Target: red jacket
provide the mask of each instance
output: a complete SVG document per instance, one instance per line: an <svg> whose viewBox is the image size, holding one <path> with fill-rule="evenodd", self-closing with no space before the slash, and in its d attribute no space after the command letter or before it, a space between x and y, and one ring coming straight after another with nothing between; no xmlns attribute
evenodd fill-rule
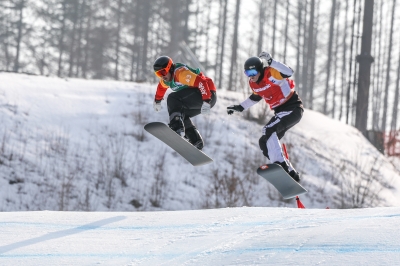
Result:
<svg viewBox="0 0 400 266"><path fill-rule="evenodd" d="M260 96L269 104L271 109L275 108L283 104L292 97L294 93L294 89L295 85L294 81L288 78L282 77L282 73L276 69L271 66L264 68L264 75L262 79L258 82L253 82L249 80L249 84L254 93L255 94Z"/></svg>

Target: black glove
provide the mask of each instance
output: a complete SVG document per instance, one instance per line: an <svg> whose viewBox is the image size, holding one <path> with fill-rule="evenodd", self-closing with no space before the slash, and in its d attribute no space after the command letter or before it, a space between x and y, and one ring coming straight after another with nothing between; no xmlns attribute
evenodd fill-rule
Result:
<svg viewBox="0 0 400 266"><path fill-rule="evenodd" d="M232 115L235 112L241 112L245 109L240 105L233 105L228 107L227 106L227 111L228 115Z"/></svg>

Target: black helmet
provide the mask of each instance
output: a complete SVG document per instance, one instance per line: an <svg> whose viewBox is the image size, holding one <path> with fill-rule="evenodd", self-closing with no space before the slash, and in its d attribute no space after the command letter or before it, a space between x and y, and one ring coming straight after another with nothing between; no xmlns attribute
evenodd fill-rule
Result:
<svg viewBox="0 0 400 266"><path fill-rule="evenodd" d="M166 56L161 56L157 58L154 63L153 66L154 71L158 71L162 69L166 69L166 71L168 72L170 69L173 63L172 59L170 57ZM167 69L165 68L169 68Z"/></svg>
<svg viewBox="0 0 400 266"><path fill-rule="evenodd" d="M246 70L254 69L258 71L256 72L262 72L263 67L263 63L261 59L258 57L250 57L245 61L244 68Z"/></svg>

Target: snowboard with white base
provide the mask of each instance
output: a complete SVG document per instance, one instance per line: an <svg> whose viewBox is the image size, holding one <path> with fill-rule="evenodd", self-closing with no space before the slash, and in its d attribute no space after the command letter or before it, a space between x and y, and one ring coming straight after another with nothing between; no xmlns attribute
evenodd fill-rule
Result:
<svg viewBox="0 0 400 266"><path fill-rule="evenodd" d="M264 178L268 181L277 189L284 199L289 199L308 192L305 188L304 188L289 175L287 173L280 165L274 164L267 164L260 166L257 170L257 174Z"/></svg>
<svg viewBox="0 0 400 266"><path fill-rule="evenodd" d="M163 123L159 122L152 122L145 125L144 129L151 134L166 144L178 153L189 162L194 166L199 166L213 162L211 158L203 152L195 147L185 139L169 128L169 126Z"/></svg>

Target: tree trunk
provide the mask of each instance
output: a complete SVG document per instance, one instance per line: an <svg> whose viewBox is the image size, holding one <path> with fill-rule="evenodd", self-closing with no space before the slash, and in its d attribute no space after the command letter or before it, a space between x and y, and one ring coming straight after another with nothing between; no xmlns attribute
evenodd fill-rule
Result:
<svg viewBox="0 0 400 266"><path fill-rule="evenodd" d="M4 4L4 6L1 6L1 11L4 12L2 21L3 22L1 26L3 30L4 34L3 41L1 45L3 52L4 50L5 62L5 68L8 72L11 68L12 61L9 49L10 48L9 39L9 34L11 30L10 27L11 24L9 16L6 12L10 7Z"/></svg>
<svg viewBox="0 0 400 266"><path fill-rule="evenodd" d="M357 96L356 98L357 93L358 77L359 72L356 71L357 67L357 60L354 61L354 66L355 72L354 70L353 85L353 89L352 116L352 125L355 125L356 116ZM355 51L357 52L360 51L361 37L362 33L361 32L361 27L362 9L362 5L361 1L363 0L358 0L358 15L356 37L357 35L356 42L356 47Z"/></svg>
<svg viewBox="0 0 400 266"><path fill-rule="evenodd" d="M209 66L209 52L210 48L209 44L210 36L209 38L211 19L211 15L212 7L211 9L212 0L208 0L206 10L207 16L206 23L205 36L206 40L205 51L205 59L204 66L205 70L207 70Z"/></svg>
<svg viewBox="0 0 400 266"><path fill-rule="evenodd" d="M222 4L224 0L219 0L218 20L217 25L218 33L215 44L216 48L215 59L215 63L214 67L215 73L214 75L216 80L218 80L219 79L218 74L219 74L219 70L221 67L221 63L219 63L221 42L222 28L221 23L222 25L222 15L223 11ZM218 88L220 88L219 86L219 82L218 84Z"/></svg>
<svg viewBox="0 0 400 266"><path fill-rule="evenodd" d="M223 19L223 23L221 31L222 31L221 50L219 61L217 64L220 64L219 72L218 77L218 88L222 88L223 74L223 67L225 47L226 28L227 16L227 12L228 0L225 0L224 3L224 7L223 16L222 21Z"/></svg>
<svg viewBox="0 0 400 266"><path fill-rule="evenodd" d="M86 5L84 0L81 1L83 2L79 1L79 6L80 4L81 8L79 11L79 26L78 33L77 54L77 58L75 75L76 77L80 77L80 72L82 65L81 57L82 55L82 40L83 28L85 13L86 9Z"/></svg>
<svg viewBox="0 0 400 266"><path fill-rule="evenodd" d="M335 14L336 10L336 0L332 0L332 4L330 16L329 38L328 43L328 48L327 55L328 53L327 66L327 73L325 87L323 112L326 116L328 112L328 96L330 89L329 84L330 86L330 75L332 59L332 52L334 33L335 18L336 18Z"/></svg>
<svg viewBox="0 0 400 266"><path fill-rule="evenodd" d="M335 39L335 44L333 54L333 72L334 70L333 85L332 90L333 92L331 112L331 117L334 118L336 113L337 106L336 102L337 98L337 85L338 65L339 59L338 55L339 47L339 39L340 25L339 21L340 11L340 1L337 6L337 11L335 12L338 19L335 19L336 26L334 36L336 36Z"/></svg>
<svg viewBox="0 0 400 266"><path fill-rule="evenodd" d="M83 78L87 78L88 66L89 62L90 48L91 41L90 41L92 26L92 14L93 8L92 6L93 0L89 0L89 3L87 4L88 8L87 18L87 22L85 34L85 41L84 54L84 58L82 68L82 74Z"/></svg>
<svg viewBox="0 0 400 266"><path fill-rule="evenodd" d="M61 77L62 73L62 59L64 51L64 44L65 30L66 12L66 0L64 0L62 3L62 13L61 26L61 30L59 39L59 43L58 48L59 48L58 67L57 76L60 77Z"/></svg>
<svg viewBox="0 0 400 266"><path fill-rule="evenodd" d="M392 14L391 19L390 35L389 39L388 54L387 68L386 77L384 98L383 107L383 111L381 129L385 132L387 124L387 116L388 102L388 98L390 82L390 81L391 59L392 55L393 31L394 33L394 22L395 14L396 0L393 0Z"/></svg>
<svg viewBox="0 0 400 266"><path fill-rule="evenodd" d="M375 20L378 22L378 26L375 27L377 34L377 40L375 48L375 56L377 57L377 61L374 65L375 75L373 75L373 83L374 91L372 99L373 99L372 103L372 120L373 130L378 131L380 128L380 115L382 98L381 73L382 73L381 68L383 60L381 59L385 58L384 52L387 51L382 48L382 36L384 35L383 24L383 16L384 18L383 9L384 1L381 1L379 8L379 17ZM382 53L383 50L383 55Z"/></svg>
<svg viewBox="0 0 400 266"><path fill-rule="evenodd" d="M272 49L271 54L272 56L276 56L275 53L275 48L276 34L277 28L276 30L277 16L277 8L278 0L274 0L273 17L273 27L272 29L273 33L272 40Z"/></svg>
<svg viewBox="0 0 400 266"><path fill-rule="evenodd" d="M198 50L201 50L201 37L203 24L202 13L202 7L200 1L196 1L196 11L194 12L195 20L194 18L195 23L194 32L195 32L194 37L193 35L194 41L192 47L192 52L196 54Z"/></svg>
<svg viewBox="0 0 400 266"><path fill-rule="evenodd" d="M349 73L349 80L347 88L346 99L346 123L348 124L350 123L349 119L350 113L350 106L351 86L351 81L353 66L353 59L354 37L355 28L356 16L356 4L357 0L354 0L353 20L352 25L351 39L350 50L350 54Z"/></svg>
<svg viewBox="0 0 400 266"><path fill-rule="evenodd" d="M117 15L117 23L116 40L115 59L114 79L117 80L119 79L119 60L121 36L120 37L121 33L122 15L122 8L123 0L118 0Z"/></svg>
<svg viewBox="0 0 400 266"><path fill-rule="evenodd" d="M138 45L139 41L138 40L139 32L140 10L138 1L132 1L131 4L131 10L133 18L131 22L132 24L132 30L131 34L133 35L133 40L130 46L131 53L130 58L131 56L130 65L130 81L134 81L137 77L137 69L136 67L138 59L139 50Z"/></svg>
<svg viewBox="0 0 400 266"><path fill-rule="evenodd" d="M363 29L361 48L361 54L356 58L359 63L359 70L358 89L357 94L356 117L356 121L355 125L362 133L366 133L368 113L369 93L370 79L370 75L371 63L373 62L373 58L371 55L372 29L373 23L373 16L374 0L365 0L364 8Z"/></svg>
<svg viewBox="0 0 400 266"><path fill-rule="evenodd" d="M183 39L183 28L181 24L182 20L181 19L180 8L181 10L182 1L180 0L170 0L168 1L167 1L169 8L170 15L169 19L170 29L169 34L171 38L170 39L168 50L169 53L176 51L178 49L179 45ZM151 16L150 11L146 11L150 9L149 1L147 0L143 0L145 4L145 8L146 12L150 12L147 16L148 18ZM147 27L142 30L146 31L143 33L147 35L147 34L149 27L149 21L147 21L146 26Z"/></svg>
<svg viewBox="0 0 400 266"><path fill-rule="evenodd" d="M339 120L341 120L343 115L344 102L345 96L346 79L347 71L346 65L347 59L347 36L348 20L349 0L346 0L345 14L344 31L342 43L343 43L343 54L342 63L341 84L341 96L339 114Z"/></svg>
<svg viewBox="0 0 400 266"><path fill-rule="evenodd" d="M312 79L313 81L312 72L313 66L315 58L314 56L315 50L314 51L315 46L314 42L315 42L314 38L315 16L315 0L311 0L310 7L310 16L308 25L307 44L307 51L305 55L306 59L304 67L303 77L304 89L305 95L303 96L306 102L306 107L312 109L312 104Z"/></svg>
<svg viewBox="0 0 400 266"><path fill-rule="evenodd" d="M297 9L298 11L297 16L298 14L297 23L298 29L297 40L297 44L296 65L296 69L294 78L295 78L297 90L300 94L302 92L302 88L301 71L302 68L300 54L301 56L301 47L305 47L301 45L301 36L305 35L304 34L302 34L303 23L302 25L303 2L302 0L298 0L298 5ZM303 40L304 40L304 38L303 36Z"/></svg>
<svg viewBox="0 0 400 266"><path fill-rule="evenodd" d="M183 14L184 25L183 34L183 39L188 45L189 41L189 37L190 33L189 28L189 24L190 12L189 8L191 1L192 0L186 0L185 3L185 8ZM209 10L208 13L208 17L210 16L211 10ZM212 0L211 0L209 4L210 6Z"/></svg>
<svg viewBox="0 0 400 266"><path fill-rule="evenodd" d="M287 50L287 44L289 39L288 35L289 23L289 16L290 12L289 7L290 9L290 1L288 0L286 2L286 13L285 24L284 41L284 47L283 58L283 62L286 62Z"/></svg>
<svg viewBox="0 0 400 266"><path fill-rule="evenodd" d="M141 4L143 7L141 16L142 20L140 25L142 30L141 32L142 34L141 38L142 40L141 47L142 45L141 58L141 63L140 67L137 72L139 73L139 81L143 81L146 80L146 73L149 71L150 67L148 64L148 57L149 35L149 28L152 9L152 0L141 0ZM172 18L171 25L171 41L170 45L176 45L178 42L178 40L172 40L172 38L176 38L172 31L177 30L183 30L175 27L176 25ZM169 2L171 6L177 0ZM175 14L170 14L173 15Z"/></svg>
<svg viewBox="0 0 400 266"><path fill-rule="evenodd" d="M311 51L312 48L308 46L309 42L308 39L310 38L309 35L307 20L308 14L309 12L308 1L306 0L306 2L303 7L304 7L304 12L303 21L302 26L303 24L303 33L302 54L302 68L301 75L302 93L302 97L304 101L305 107L306 105L308 109L308 95L309 91L308 82L308 68L309 64L308 59L308 55Z"/></svg>
<svg viewBox="0 0 400 266"><path fill-rule="evenodd" d="M257 49L257 53L260 53L264 49L263 45L264 45L263 41L264 37L264 27L266 20L265 22L266 4L266 0L262 0L260 1L259 10L259 20L258 18L259 26L258 36Z"/></svg>
<svg viewBox="0 0 400 266"><path fill-rule="evenodd" d="M314 94L315 72L316 57L317 41L318 27L317 27L319 19L319 1L317 7L315 7L315 2L316 1L312 0L311 5L310 22L309 31L310 29L309 39L309 47L311 50L309 54L307 55L309 56L308 61L310 62L308 78L309 80L309 97L308 101L309 107L307 108L313 109ZM315 15L315 11L317 11L317 16ZM315 18L317 18L316 22Z"/></svg>
<svg viewBox="0 0 400 266"><path fill-rule="evenodd" d="M71 34L71 41L69 59L69 69L68 76L71 77L72 77L74 64L75 53L75 49L76 33L78 16L79 8L79 4L78 0L74 0L73 3L74 7L73 18L72 24L73 22L73 28Z"/></svg>
<svg viewBox="0 0 400 266"><path fill-rule="evenodd" d="M237 60L238 40L239 20L240 9L240 5L241 1L237 0L236 5L235 19L234 32L232 47L232 54L230 68L229 79L228 86L228 90L233 90L232 87L233 80L235 77L235 89L237 84L236 80L236 77L238 77L236 69L237 64Z"/></svg>
<svg viewBox="0 0 400 266"><path fill-rule="evenodd" d="M19 66L20 62L19 62L21 46L22 37L23 21L23 11L25 7L25 0L21 0L17 5L16 7L19 12L19 19L17 25L18 32L17 34L16 53L13 70L14 72L18 72L19 70Z"/></svg>
<svg viewBox="0 0 400 266"><path fill-rule="evenodd" d="M398 64L397 73L396 84L394 100L393 104L392 115L391 127L391 131L396 131L397 129L397 123L399 108L400 87L400 51L399 53Z"/></svg>

